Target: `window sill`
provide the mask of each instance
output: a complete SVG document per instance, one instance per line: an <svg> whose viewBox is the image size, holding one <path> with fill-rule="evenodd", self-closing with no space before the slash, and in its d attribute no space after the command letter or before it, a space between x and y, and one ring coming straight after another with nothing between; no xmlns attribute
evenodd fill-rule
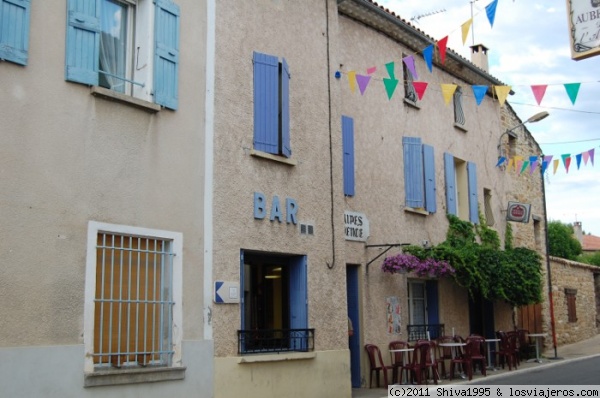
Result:
<svg viewBox="0 0 600 398"><path fill-rule="evenodd" d="M185 373L186 367L172 367L170 368L154 368L115 370L106 370L89 373L84 374L84 387L92 387L131 384L157 382L163 381L182 380L185 378Z"/></svg>
<svg viewBox="0 0 600 398"><path fill-rule="evenodd" d="M157 104L136 98L128 95L122 94L106 88L97 86L91 86L91 94L98 97L111 101L119 102L145 111L151 113L156 113L161 110L161 106Z"/></svg>
<svg viewBox="0 0 600 398"><path fill-rule="evenodd" d="M252 156L270 160L285 164L292 166L296 166L297 165L297 161L286 158L282 156L279 156L260 151L259 151L252 149L250 151L250 155Z"/></svg>
<svg viewBox="0 0 600 398"><path fill-rule="evenodd" d="M421 108L419 104L418 103L406 98L404 98L404 103L411 107L416 109L420 109Z"/></svg>
<svg viewBox="0 0 600 398"><path fill-rule="evenodd" d="M257 354L257 355L238 357L238 364L252 363L284 361L313 359L317 357L315 352L309 352L307 353L292 353L270 354Z"/></svg>
<svg viewBox="0 0 600 398"><path fill-rule="evenodd" d="M430 213L424 209L422 208L416 208L406 207L404 210L405 212L428 216Z"/></svg>
<svg viewBox="0 0 600 398"><path fill-rule="evenodd" d="M455 124L453 125L455 129L459 130L466 133L468 131L464 126L457 123L453 123Z"/></svg>

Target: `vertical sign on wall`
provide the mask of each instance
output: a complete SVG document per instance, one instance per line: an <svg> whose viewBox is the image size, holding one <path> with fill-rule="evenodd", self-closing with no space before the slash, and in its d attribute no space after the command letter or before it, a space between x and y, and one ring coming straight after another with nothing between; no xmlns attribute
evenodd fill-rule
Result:
<svg viewBox="0 0 600 398"><path fill-rule="evenodd" d="M389 334L401 334L401 309L400 302L398 297L386 297L386 312L387 326L387 330Z"/></svg>

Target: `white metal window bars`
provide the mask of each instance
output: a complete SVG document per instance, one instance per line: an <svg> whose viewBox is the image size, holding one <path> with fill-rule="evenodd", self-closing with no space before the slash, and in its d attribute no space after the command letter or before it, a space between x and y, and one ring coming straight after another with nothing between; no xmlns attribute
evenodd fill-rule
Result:
<svg viewBox="0 0 600 398"><path fill-rule="evenodd" d="M456 88L456 89L453 95L454 115L454 119L455 123L460 125L464 125L466 121L462 104L462 90L460 86Z"/></svg>
<svg viewBox="0 0 600 398"><path fill-rule="evenodd" d="M171 366L174 352L172 331L173 313L173 255L171 241L144 237L139 237L99 232L96 250L97 255L94 330L94 363L98 366L112 366L118 368L125 366Z"/></svg>

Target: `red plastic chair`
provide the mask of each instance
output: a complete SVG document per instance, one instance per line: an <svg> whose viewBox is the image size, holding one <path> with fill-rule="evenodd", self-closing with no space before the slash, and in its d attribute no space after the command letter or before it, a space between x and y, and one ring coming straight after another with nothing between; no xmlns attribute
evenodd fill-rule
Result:
<svg viewBox="0 0 600 398"><path fill-rule="evenodd" d="M472 373L474 372L476 365L480 365L481 373L482 375L486 376L487 357L486 356L486 344L485 340L482 336L476 335L472 335L467 338L467 343L472 342L468 350L468 354L471 360L472 366Z"/></svg>
<svg viewBox="0 0 600 398"><path fill-rule="evenodd" d="M512 370L513 365L517 369L517 349L516 344L517 338L516 334L509 335L508 333L501 331L497 331L496 334L498 339L500 339L498 350L496 352L496 359L501 363L503 370L506 362L508 364L509 370Z"/></svg>
<svg viewBox="0 0 600 398"><path fill-rule="evenodd" d="M370 377L369 388L371 388L372 384L373 373L376 372L377 386L378 388L380 379L379 374L383 372L383 375L385 386L389 385L388 380L388 370L393 368L384 364L380 349L376 345L372 344L366 344L365 349L368 355L370 367Z"/></svg>
<svg viewBox="0 0 600 398"><path fill-rule="evenodd" d="M409 352L390 352L391 356L392 376L392 383L397 383L402 380L402 374L405 370L404 365L411 362ZM408 343L404 341L393 341L389 343L388 347L390 350L401 349L405 349L409 347ZM406 378L408 381L408 370L406 373Z"/></svg>
<svg viewBox="0 0 600 398"><path fill-rule="evenodd" d="M412 380L418 384L422 384L423 377L427 385L429 372L431 370L435 385L438 384L438 380L439 376L437 368L437 362L435 358L435 343L430 341L422 340L417 342L413 351L412 362L404 367L412 376Z"/></svg>
<svg viewBox="0 0 600 398"><path fill-rule="evenodd" d="M444 377L448 377L448 373L446 371L446 367L445 362L447 361L449 362L452 358L452 347L443 347L438 344L443 343L450 343L455 342L453 336L441 336L437 339L438 355L438 361L441 366L442 376Z"/></svg>

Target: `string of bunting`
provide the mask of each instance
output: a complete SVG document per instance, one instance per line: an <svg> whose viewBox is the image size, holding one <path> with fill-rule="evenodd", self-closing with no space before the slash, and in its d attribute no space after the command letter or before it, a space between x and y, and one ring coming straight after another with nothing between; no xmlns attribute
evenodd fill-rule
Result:
<svg viewBox="0 0 600 398"><path fill-rule="evenodd" d="M354 69L343 73L347 75L350 91L355 94L357 86L360 94L364 95L377 70L377 65L367 68L366 74L359 74ZM433 59L435 48L438 50L441 63L445 65L448 35L443 38L421 50L425 62L430 73L433 73ZM412 84L419 100L422 100L429 85L426 81L419 81L415 63L415 55L410 55L402 58L402 62L407 68L413 78ZM388 100L391 100L400 80L395 77L395 60L384 64L388 75L382 79ZM495 85L491 87L492 93L498 100L501 106L504 104L513 86L507 85ZM575 105L581 84L580 82L562 84L572 104ZM538 84L530 86L534 97L538 105L540 105L550 84ZM440 84L441 91L445 104L449 104L458 86L454 84ZM472 92L478 106L480 105L490 87L485 85L472 85ZM493 0L484 8L489 22L493 28L497 9L498 0ZM473 21L473 17L461 24L462 40L464 46Z"/></svg>
<svg viewBox="0 0 600 398"><path fill-rule="evenodd" d="M498 160L496 167L506 167L506 171L510 171L512 169L520 175L529 169L530 176L537 168L541 161L542 173L545 173L549 165L552 165L553 170L553 174L556 174L561 160L567 174L572 163L572 160L575 159L577 168L579 171L582 161L585 167L589 162L594 167L594 160L595 148L593 148L576 155L567 154L563 154L558 158L554 158L554 155L534 156L525 157L521 156L507 157L501 156Z"/></svg>

